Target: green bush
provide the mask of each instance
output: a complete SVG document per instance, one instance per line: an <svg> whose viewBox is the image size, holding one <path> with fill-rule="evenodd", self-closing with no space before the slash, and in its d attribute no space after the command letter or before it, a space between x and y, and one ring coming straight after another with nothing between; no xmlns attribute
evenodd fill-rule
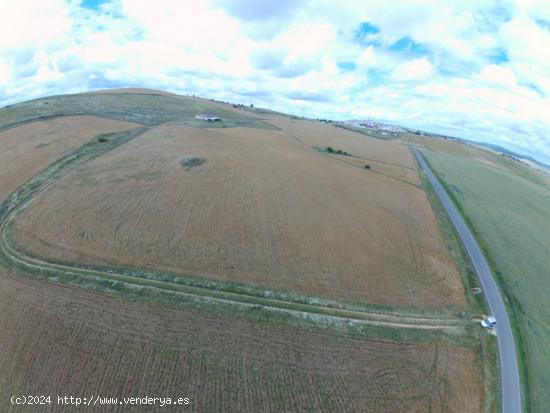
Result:
<svg viewBox="0 0 550 413"><path fill-rule="evenodd" d="M206 159L191 155L192 156L187 156L187 157L180 161L181 165L187 168L189 168L199 166L206 162Z"/></svg>

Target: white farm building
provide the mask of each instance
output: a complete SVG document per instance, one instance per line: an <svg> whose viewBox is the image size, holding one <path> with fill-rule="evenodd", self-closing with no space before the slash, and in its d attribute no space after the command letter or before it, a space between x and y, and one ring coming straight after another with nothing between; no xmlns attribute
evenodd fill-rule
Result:
<svg viewBox="0 0 550 413"><path fill-rule="evenodd" d="M214 115L208 114L199 114L195 116L196 119L205 120L210 122L215 121L219 121L222 119Z"/></svg>

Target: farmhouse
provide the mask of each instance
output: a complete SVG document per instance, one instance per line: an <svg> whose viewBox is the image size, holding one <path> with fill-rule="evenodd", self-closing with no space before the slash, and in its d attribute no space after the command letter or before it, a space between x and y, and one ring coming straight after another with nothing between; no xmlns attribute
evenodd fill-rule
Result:
<svg viewBox="0 0 550 413"><path fill-rule="evenodd" d="M199 114L195 116L196 119L205 120L210 122L214 121L218 121L222 120L218 117L214 115L208 114Z"/></svg>

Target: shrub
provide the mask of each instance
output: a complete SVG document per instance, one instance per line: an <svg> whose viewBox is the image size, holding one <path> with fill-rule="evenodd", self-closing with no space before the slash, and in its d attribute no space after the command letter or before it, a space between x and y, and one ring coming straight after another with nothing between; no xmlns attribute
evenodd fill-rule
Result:
<svg viewBox="0 0 550 413"><path fill-rule="evenodd" d="M201 158L197 156L192 156L192 155L186 157L180 161L181 165L188 168L199 166L205 163L206 159L205 158Z"/></svg>
<svg viewBox="0 0 550 413"><path fill-rule="evenodd" d="M369 169L372 167L370 165L366 164L364 166L365 169Z"/></svg>
<svg viewBox="0 0 550 413"><path fill-rule="evenodd" d="M353 156L351 154L340 149L336 149L330 146L324 147L314 146L314 148L321 152L326 153L338 155L351 156Z"/></svg>

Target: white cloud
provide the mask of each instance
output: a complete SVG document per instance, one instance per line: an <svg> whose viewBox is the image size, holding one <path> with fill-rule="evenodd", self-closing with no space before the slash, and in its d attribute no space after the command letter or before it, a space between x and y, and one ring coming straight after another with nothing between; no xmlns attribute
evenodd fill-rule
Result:
<svg viewBox="0 0 550 413"><path fill-rule="evenodd" d="M513 87L517 84L517 80L515 74L511 69L494 64L487 65L489 66L484 67L479 76L480 80L487 83L509 87Z"/></svg>
<svg viewBox="0 0 550 413"><path fill-rule="evenodd" d="M0 85L5 84L6 84L11 80L12 76L12 70L10 65L9 65L5 62L1 60L0 61Z"/></svg>
<svg viewBox="0 0 550 413"><path fill-rule="evenodd" d="M0 50L17 49L28 46L36 47L43 46L54 43L61 37L68 33L71 28L71 22L69 17L67 4L62 0L43 0L37 1L19 0L17 1L6 1L2 2L0 21Z"/></svg>
<svg viewBox="0 0 550 413"><path fill-rule="evenodd" d="M433 66L427 58L423 57L406 62L397 67L393 72L392 75L395 80L402 81L422 80L426 79L431 75L433 70Z"/></svg>
<svg viewBox="0 0 550 413"><path fill-rule="evenodd" d="M251 0L196 0L192 2L124 0L112 0L97 10L82 9L79 0L13 0L4 2L0 20L0 105L44 95L74 92L95 88L139 85L266 106L303 115L340 118L361 117L379 118L422 128L446 130L462 136L502 143L539 155L549 161L550 111L550 61L544 52L550 42L550 30L540 21L550 21L550 11L545 0L476 1L428 0L395 0L391 8L384 2L353 0L338 2L330 0L283 0L267 4ZM366 36L358 36L359 25L364 22L375 28Z"/></svg>
<svg viewBox="0 0 550 413"><path fill-rule="evenodd" d="M248 21L261 21L263 22L276 19L287 18L291 15L293 11L298 5L300 1L294 0L281 0L270 2L259 2L256 0L231 0L219 1L215 0L213 4L227 11L229 14Z"/></svg>
<svg viewBox="0 0 550 413"><path fill-rule="evenodd" d="M550 30L544 28L537 24L534 19L524 15L521 15L504 24L500 29L498 33L499 38L506 49L510 60L510 65L516 72L520 81L533 84L539 88L548 95L550 94L550 84L549 80L550 66L550 61L547 50L550 43Z"/></svg>

